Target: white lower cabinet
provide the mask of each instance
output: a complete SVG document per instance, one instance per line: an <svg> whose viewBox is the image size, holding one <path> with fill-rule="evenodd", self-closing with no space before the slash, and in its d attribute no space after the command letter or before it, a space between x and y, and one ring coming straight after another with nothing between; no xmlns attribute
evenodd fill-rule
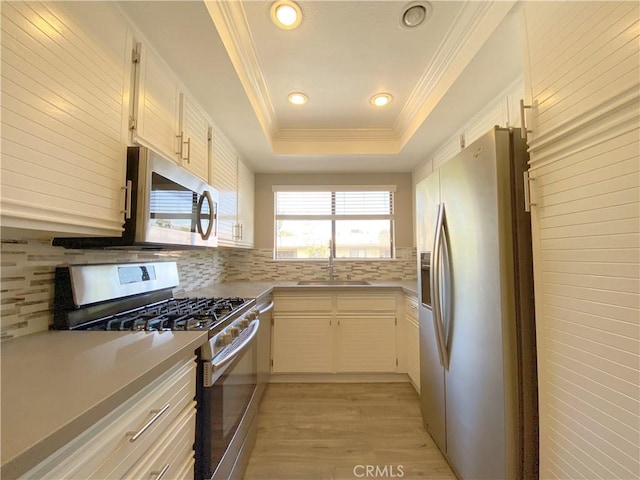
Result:
<svg viewBox="0 0 640 480"><path fill-rule="evenodd" d="M281 315L274 315L273 333L273 352L272 373L332 373L332 317L320 314L316 316L303 314L295 316Z"/></svg>
<svg viewBox="0 0 640 480"><path fill-rule="evenodd" d="M354 373L395 372L397 367L396 344L396 319L395 314L382 315L342 316L337 316L337 343L336 348L337 372Z"/></svg>
<svg viewBox="0 0 640 480"><path fill-rule="evenodd" d="M196 366L195 357L189 357L168 370L143 389L84 432L21 477L27 479L54 478L58 479L151 478L158 477L164 470L166 478L191 480L193 476L193 446L195 438L195 400Z"/></svg>
<svg viewBox="0 0 640 480"><path fill-rule="evenodd" d="M418 309L417 300L407 295L405 298L406 339L407 359L407 373L411 382L418 393L420 393L420 367L419 332Z"/></svg>
<svg viewBox="0 0 640 480"><path fill-rule="evenodd" d="M396 326L396 294L363 293L355 294L332 291L328 292L284 293L274 295L274 310L272 364L272 373L393 373L397 371Z"/></svg>

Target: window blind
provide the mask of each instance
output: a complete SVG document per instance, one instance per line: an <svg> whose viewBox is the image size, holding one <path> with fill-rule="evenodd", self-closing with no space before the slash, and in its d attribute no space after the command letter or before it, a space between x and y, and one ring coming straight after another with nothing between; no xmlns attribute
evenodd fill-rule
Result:
<svg viewBox="0 0 640 480"><path fill-rule="evenodd" d="M393 219L393 191L384 191L379 191L275 191L275 210L277 219L321 219L329 220L350 219L367 219L374 220Z"/></svg>

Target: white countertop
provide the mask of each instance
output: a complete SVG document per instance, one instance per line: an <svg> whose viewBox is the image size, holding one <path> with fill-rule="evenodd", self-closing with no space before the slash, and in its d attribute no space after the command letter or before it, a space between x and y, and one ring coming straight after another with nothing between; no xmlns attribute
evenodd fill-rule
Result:
<svg viewBox="0 0 640 480"><path fill-rule="evenodd" d="M195 350L206 341L207 332L124 332L48 331L7 341L1 344L1 438L2 478L13 478L25 472L82 432L150 382L159 374L182 357L194 354Z"/></svg>
<svg viewBox="0 0 640 480"><path fill-rule="evenodd" d="M237 296L249 298L257 298L273 290L284 289L308 290L327 289L355 290L389 288L400 289L406 293L413 296L417 296L417 281L390 281L369 281L370 285L297 285L297 281L259 282L231 282L213 285L188 292L190 296L214 296L219 297Z"/></svg>

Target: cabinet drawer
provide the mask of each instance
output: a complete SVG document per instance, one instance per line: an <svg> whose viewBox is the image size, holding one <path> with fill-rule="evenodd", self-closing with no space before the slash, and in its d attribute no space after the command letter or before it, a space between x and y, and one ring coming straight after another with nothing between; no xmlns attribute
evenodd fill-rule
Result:
<svg viewBox="0 0 640 480"><path fill-rule="evenodd" d="M416 320L417 322L418 314L418 307L417 300L411 297L405 297L405 314L409 317Z"/></svg>
<svg viewBox="0 0 640 480"><path fill-rule="evenodd" d="M322 295L288 296L279 296L275 297L274 312L278 313L283 312L311 312L315 313L326 312L331 312L333 307L332 301L332 297L329 293Z"/></svg>
<svg viewBox="0 0 640 480"><path fill-rule="evenodd" d="M195 364L193 364L178 372L158 389L148 400L137 405L130 418L117 423L114 427L109 444L102 447L111 453L96 472L95 476L99 478L107 478L120 477L143 453L147 451L185 407L194 400L195 394Z"/></svg>
<svg viewBox="0 0 640 480"><path fill-rule="evenodd" d="M194 456L193 446L195 437L195 427L196 403L192 402L181 412L176 420L168 427L166 432L155 442L151 448L122 478L127 479L150 479L159 477L163 472L166 479L183 479L185 466Z"/></svg>
<svg viewBox="0 0 640 480"><path fill-rule="evenodd" d="M185 408L194 401L196 386L196 364L193 356L177 364L87 430L25 474L22 478L38 479L42 478L73 479L109 478L120 477L148 450ZM131 441L137 432L141 432L135 441Z"/></svg>
<svg viewBox="0 0 640 480"><path fill-rule="evenodd" d="M372 311L396 311L396 299L395 295L365 295L343 294L338 294L336 299L338 312L359 312L357 313Z"/></svg>

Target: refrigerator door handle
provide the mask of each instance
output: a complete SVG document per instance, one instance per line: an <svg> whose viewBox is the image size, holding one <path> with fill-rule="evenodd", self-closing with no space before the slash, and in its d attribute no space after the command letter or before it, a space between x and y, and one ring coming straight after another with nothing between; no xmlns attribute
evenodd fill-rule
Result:
<svg viewBox="0 0 640 480"><path fill-rule="evenodd" d="M449 368L449 343L451 315L452 281L452 271L450 263L449 247L444 206L443 203L440 248L439 272L441 296L439 307L440 326L441 330L443 366L447 371Z"/></svg>
<svg viewBox="0 0 640 480"><path fill-rule="evenodd" d="M440 364L445 367L445 353L446 345L444 342L444 334L442 326L441 286L441 255L444 214L444 204L439 204L436 225L433 252L431 259L431 292L433 319Z"/></svg>

